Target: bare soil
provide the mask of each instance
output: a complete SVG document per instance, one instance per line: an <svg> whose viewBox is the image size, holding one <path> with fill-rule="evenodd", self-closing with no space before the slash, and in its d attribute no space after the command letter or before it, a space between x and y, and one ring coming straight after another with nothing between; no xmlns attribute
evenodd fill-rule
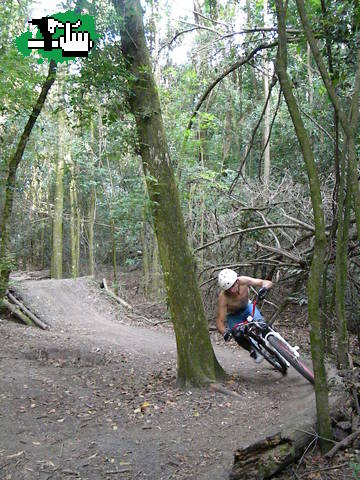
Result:
<svg viewBox="0 0 360 480"><path fill-rule="evenodd" d="M290 425L301 426L315 418L314 388L294 370L284 377L265 362L256 365L246 352L234 345L225 344L216 332L211 334L217 357L231 377L225 388L237 393L237 397L210 390L181 390L176 387L176 347L172 327L163 324L154 326L122 309L106 297L92 280L86 277L75 280L45 280L16 282L16 290L50 328L46 331L10 322L3 318L0 322L0 478L10 480L90 479L213 480L227 479L233 460L234 450Z"/></svg>

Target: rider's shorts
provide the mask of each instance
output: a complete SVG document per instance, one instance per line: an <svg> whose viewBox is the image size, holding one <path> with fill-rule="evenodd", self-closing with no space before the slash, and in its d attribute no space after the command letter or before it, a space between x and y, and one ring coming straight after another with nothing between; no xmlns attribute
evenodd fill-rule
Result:
<svg viewBox="0 0 360 480"><path fill-rule="evenodd" d="M249 315L252 315L253 305L252 303L248 303L247 307L244 309L242 309L227 315L227 325L230 330L237 324L241 323L245 321ZM263 322L263 318L259 310L255 306L254 320L258 321L262 320Z"/></svg>

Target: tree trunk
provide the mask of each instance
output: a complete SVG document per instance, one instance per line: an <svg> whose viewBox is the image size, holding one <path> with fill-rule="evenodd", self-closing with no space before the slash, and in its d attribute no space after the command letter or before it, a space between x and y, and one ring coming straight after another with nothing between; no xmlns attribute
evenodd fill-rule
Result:
<svg viewBox="0 0 360 480"><path fill-rule="evenodd" d="M0 235L1 235L0 258L0 301L4 297L8 284L12 261L8 250L10 237L10 222L12 211L17 169L21 160L32 130L41 111L45 103L48 93L56 78L56 66L55 62L51 61L49 67L48 75L43 85L37 101L27 122L14 154L10 160L7 169L7 176L5 188L5 198L1 214Z"/></svg>
<svg viewBox="0 0 360 480"><path fill-rule="evenodd" d="M94 127L93 122L91 119L90 130L91 142L92 160L91 158L92 164L93 180L90 193L90 197L88 207L87 235L88 239L88 255L89 275L93 277L95 270L94 240L94 226L96 215L96 187L94 178L95 176L95 169L94 146Z"/></svg>
<svg viewBox="0 0 360 480"><path fill-rule="evenodd" d="M351 202L350 179L350 171L349 167L346 181L345 161L346 151L344 150L341 161L340 182L339 187L337 221L338 225L336 243L336 259L335 264L336 268L335 289L337 325L337 353L338 369L346 368L348 364L348 336L346 315L345 302L345 298L347 274L347 258L349 234L350 216Z"/></svg>
<svg viewBox="0 0 360 480"><path fill-rule="evenodd" d="M178 365L177 378L180 385L191 385L200 386L224 377L224 372L218 363L211 345L206 318L194 269L193 259L189 250L176 182L171 164L163 125L159 98L154 80L144 33L141 4L139 0L113 0L123 21L120 25L122 48L130 72L129 83L131 93L129 100L131 109L135 117L139 140L139 144L152 210L160 257L167 293L168 300L175 331L178 356Z"/></svg>
<svg viewBox="0 0 360 480"><path fill-rule="evenodd" d="M118 281L117 262L116 245L115 224L114 219L111 219L111 225L112 247L112 254L113 276L113 288L115 295L119 295L119 285Z"/></svg>
<svg viewBox="0 0 360 480"><path fill-rule="evenodd" d="M271 115L270 106L270 98L265 109L264 116L263 140L264 156L264 162L263 177L264 183L268 183L270 178L270 167L271 163L270 152L270 138L269 140L270 132ZM269 70L270 66L268 60L268 53L266 48L263 53L264 57L264 72L263 76L264 94L264 99L266 103L269 95ZM264 27L268 27L268 0L264 0L263 9Z"/></svg>
<svg viewBox="0 0 360 480"><path fill-rule="evenodd" d="M310 46L307 42L307 62L308 82L309 86L308 91L308 100L310 107L313 107L313 72L311 62L311 51Z"/></svg>
<svg viewBox="0 0 360 480"><path fill-rule="evenodd" d="M90 196L88 214L88 225L87 229L88 235L88 255L89 271L89 275L94 275L95 269L95 265L94 242L94 227L96 215L96 190L95 186L92 186Z"/></svg>
<svg viewBox="0 0 360 480"><path fill-rule="evenodd" d="M80 229L80 215L78 201L76 182L75 171L75 166L72 160L70 151L68 156L70 173L71 174L69 191L70 195L70 241L71 263L71 277L75 278L79 276L79 249L80 241L79 243Z"/></svg>
<svg viewBox="0 0 360 480"><path fill-rule="evenodd" d="M276 64L276 68L284 95L302 152L307 172L309 182L315 228L315 241L308 285L308 314L311 327L310 338L315 380L315 391L321 450L325 451L330 448L330 443L325 440L332 438L327 381L324 360L324 347L321 332L321 325L319 304L326 245L326 240L324 216L318 176L309 138L305 128L293 93L291 83L287 71L287 51L285 21L285 12L282 0L276 0L276 9L278 22L279 42Z"/></svg>
<svg viewBox="0 0 360 480"><path fill-rule="evenodd" d="M231 132L233 119L232 110L232 103L230 95L227 100L226 107L226 111L224 125L223 142L222 161L220 173L223 174L228 167L230 163L231 150L232 138L232 134Z"/></svg>
<svg viewBox="0 0 360 480"><path fill-rule="evenodd" d="M64 158L65 154L64 149L64 145L66 145L65 134L65 113L62 108L59 113L58 147L58 151L56 169L55 189L54 206L53 231L52 240L51 278L58 279L62 279L63 244L63 213L64 191Z"/></svg>

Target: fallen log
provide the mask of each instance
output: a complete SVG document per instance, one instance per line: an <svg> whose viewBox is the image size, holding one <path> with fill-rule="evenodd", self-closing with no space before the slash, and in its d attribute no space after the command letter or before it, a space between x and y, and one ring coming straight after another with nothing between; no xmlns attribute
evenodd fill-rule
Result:
<svg viewBox="0 0 360 480"><path fill-rule="evenodd" d="M18 308L13 304L10 302L5 298L3 298L2 303L10 312L20 320L27 325L31 326L35 326L34 325L33 321Z"/></svg>
<svg viewBox="0 0 360 480"><path fill-rule="evenodd" d="M257 442L236 450L234 457L234 463L229 478L232 480L264 480L271 477L301 457L306 447L314 441L314 435L302 430L287 431L279 432ZM313 426L308 426L309 432Z"/></svg>
<svg viewBox="0 0 360 480"><path fill-rule="evenodd" d="M130 310L134 309L133 308L130 304L116 295L108 288L107 283L105 278L101 281L100 287L103 288L105 293L114 300L121 305Z"/></svg>
<svg viewBox="0 0 360 480"><path fill-rule="evenodd" d="M360 434L360 429L358 429L336 444L330 451L325 454L325 457L330 458L332 458L339 449L348 447Z"/></svg>
<svg viewBox="0 0 360 480"><path fill-rule="evenodd" d="M35 325L44 330L49 328L48 326L37 317L19 300L10 292L8 290L7 295L7 296L13 303L17 305L24 314L32 320Z"/></svg>
<svg viewBox="0 0 360 480"><path fill-rule="evenodd" d="M10 276L11 280L21 281L30 280L36 280L49 279L50 277L50 270L48 269L43 269L45 270L37 271L17 271L11 272Z"/></svg>

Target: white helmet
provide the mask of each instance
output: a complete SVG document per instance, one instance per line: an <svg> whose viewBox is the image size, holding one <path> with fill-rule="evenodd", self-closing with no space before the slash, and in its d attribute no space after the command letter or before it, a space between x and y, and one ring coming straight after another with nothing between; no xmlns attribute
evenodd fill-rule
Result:
<svg viewBox="0 0 360 480"><path fill-rule="evenodd" d="M236 281L238 277L236 272L234 270L226 268L220 271L218 277L218 283L220 287L222 290L226 290L232 287Z"/></svg>

